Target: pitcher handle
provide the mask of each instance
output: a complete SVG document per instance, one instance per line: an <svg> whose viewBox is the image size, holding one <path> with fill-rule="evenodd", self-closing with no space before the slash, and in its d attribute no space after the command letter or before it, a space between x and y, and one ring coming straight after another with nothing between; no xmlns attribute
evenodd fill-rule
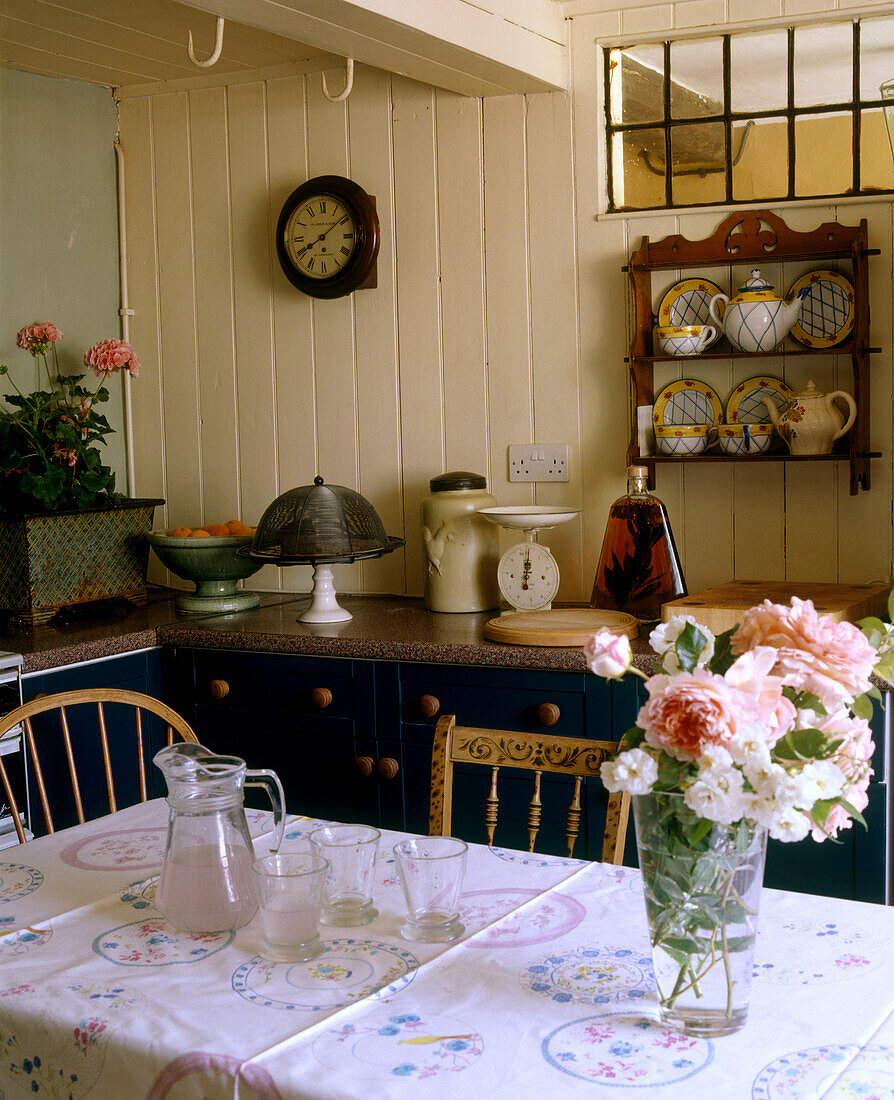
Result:
<svg viewBox="0 0 894 1100"><path fill-rule="evenodd" d="M722 293L719 293L711 298L709 305L709 313L711 318L720 329L723 330L723 316L725 316L725 310L730 300L728 296ZM722 315L718 312L721 301L725 309Z"/></svg>
<svg viewBox="0 0 894 1100"><path fill-rule="evenodd" d="M843 399L849 408L849 416L844 425L832 436L832 442L838 439L845 434L854 423L856 415L856 404L852 396L844 391L835 391L829 395L830 402L836 398Z"/></svg>
<svg viewBox="0 0 894 1100"><path fill-rule="evenodd" d="M266 789L272 805L274 814L274 834L275 844L269 849L273 853L278 852L283 839L285 798L280 779L274 771L266 769L247 769L244 787L262 787Z"/></svg>

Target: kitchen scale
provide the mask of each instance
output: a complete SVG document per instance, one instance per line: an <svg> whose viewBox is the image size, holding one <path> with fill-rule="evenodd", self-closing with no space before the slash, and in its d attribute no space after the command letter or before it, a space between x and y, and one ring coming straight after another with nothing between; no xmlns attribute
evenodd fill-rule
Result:
<svg viewBox="0 0 894 1100"><path fill-rule="evenodd" d="M497 568L500 592L515 612L549 609L558 590L560 580L558 565L548 547L536 541L538 531L548 529L569 521L579 514L580 510L558 510L552 506L534 506L523 507L494 507L478 509L478 513L493 523L511 530L524 531L524 540L513 545L502 555Z"/></svg>

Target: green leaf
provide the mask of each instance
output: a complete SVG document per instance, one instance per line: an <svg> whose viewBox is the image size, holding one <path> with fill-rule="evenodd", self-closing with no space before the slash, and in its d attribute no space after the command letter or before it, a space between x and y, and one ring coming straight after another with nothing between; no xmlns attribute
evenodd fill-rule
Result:
<svg viewBox="0 0 894 1100"><path fill-rule="evenodd" d="M808 691L798 692L789 686L785 686L782 690L784 696L790 700L797 709L808 709L820 716L825 715L828 713L818 696Z"/></svg>
<svg viewBox="0 0 894 1100"><path fill-rule="evenodd" d="M858 718L862 718L868 721L872 718L873 712L873 707L871 699L868 692L855 698L850 708L853 714Z"/></svg>
<svg viewBox="0 0 894 1100"><path fill-rule="evenodd" d="M791 730L774 745L771 751L773 758L777 760L804 761L829 758L840 746L843 739L829 740L829 735L815 729Z"/></svg>
<svg viewBox="0 0 894 1100"><path fill-rule="evenodd" d="M715 637L714 654L707 667L714 673L722 675L729 669L736 659L731 648L731 639L733 635L739 628L739 623L737 625Z"/></svg>
<svg viewBox="0 0 894 1100"><path fill-rule="evenodd" d="M643 742L645 738L644 732L639 727L630 727L622 736L618 744L618 752L639 747Z"/></svg>
<svg viewBox="0 0 894 1100"><path fill-rule="evenodd" d="M894 590L893 588L888 597L887 606L889 621L894 621Z"/></svg>
<svg viewBox="0 0 894 1100"><path fill-rule="evenodd" d="M690 672L697 666L698 660L708 641L707 637L694 624L687 622L677 639L675 645L675 649L680 667L684 672Z"/></svg>
<svg viewBox="0 0 894 1100"><path fill-rule="evenodd" d="M668 948L682 953L688 956L705 953L705 941L693 938L671 936L662 941L661 948Z"/></svg>

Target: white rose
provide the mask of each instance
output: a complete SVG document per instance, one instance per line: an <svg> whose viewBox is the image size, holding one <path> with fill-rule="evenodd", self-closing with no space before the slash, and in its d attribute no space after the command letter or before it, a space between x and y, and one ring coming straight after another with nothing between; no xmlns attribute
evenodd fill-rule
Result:
<svg viewBox="0 0 894 1100"><path fill-rule="evenodd" d="M614 761L606 761L601 765L600 774L605 788L610 792L625 791L630 794L644 794L650 791L658 776L658 765L654 758L648 753L638 747L619 754Z"/></svg>
<svg viewBox="0 0 894 1100"><path fill-rule="evenodd" d="M761 822L766 825L772 838L788 843L799 841L805 838L811 827L811 822L805 813L793 808L789 808L769 815L768 820Z"/></svg>
<svg viewBox="0 0 894 1100"><path fill-rule="evenodd" d="M738 821L750 811L751 799L743 793L743 776L734 768L724 769L714 768L703 775L701 771L697 780L684 793L684 803L699 816L721 824L731 824Z"/></svg>

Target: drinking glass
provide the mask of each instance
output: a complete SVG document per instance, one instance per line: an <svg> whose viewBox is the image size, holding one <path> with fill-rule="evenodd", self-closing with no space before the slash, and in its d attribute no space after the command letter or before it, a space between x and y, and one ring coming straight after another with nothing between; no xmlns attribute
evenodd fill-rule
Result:
<svg viewBox="0 0 894 1100"><path fill-rule="evenodd" d="M313 852L329 861L329 868L324 881L322 895L321 923L330 926L355 926L367 924L379 915L372 903L372 881L380 834L377 829L364 825L334 824L316 828L308 838Z"/></svg>
<svg viewBox="0 0 894 1100"><path fill-rule="evenodd" d="M465 930L459 919L459 899L465 868L467 845L461 840L450 837L420 837L402 841L395 845L393 850L408 909L408 919L400 931L405 939L421 942L447 942L458 938Z"/></svg>
<svg viewBox="0 0 894 1100"><path fill-rule="evenodd" d="M257 886L260 914L264 935L261 955L273 961L296 962L314 958L323 952L325 946L318 933L322 885L329 867L328 861L315 853L278 853L259 858L252 864Z"/></svg>

